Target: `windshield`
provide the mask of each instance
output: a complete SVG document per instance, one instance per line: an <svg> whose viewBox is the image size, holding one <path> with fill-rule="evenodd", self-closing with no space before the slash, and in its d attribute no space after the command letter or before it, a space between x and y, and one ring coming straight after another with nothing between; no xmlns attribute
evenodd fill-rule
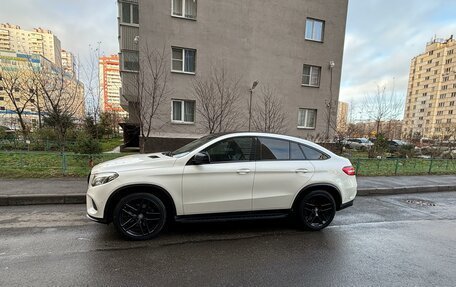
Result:
<svg viewBox="0 0 456 287"><path fill-rule="evenodd" d="M190 143L172 152L172 156L177 157L177 158L182 157L186 155L199 147L220 136L220 134L212 134L205 136Z"/></svg>

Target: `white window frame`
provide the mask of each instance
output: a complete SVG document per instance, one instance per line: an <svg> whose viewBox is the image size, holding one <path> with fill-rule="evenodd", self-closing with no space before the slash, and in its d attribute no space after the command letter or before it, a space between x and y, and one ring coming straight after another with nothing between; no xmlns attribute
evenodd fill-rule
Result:
<svg viewBox="0 0 456 287"><path fill-rule="evenodd" d="M303 70L302 74L301 79L302 86L306 87L310 87L319 88L321 84L321 76L322 68L319 66L311 65L307 64L303 64ZM313 69L318 69L319 71L318 85L312 85L312 73ZM307 84L303 83L304 73L304 67L306 66L310 67L309 84Z"/></svg>
<svg viewBox="0 0 456 287"><path fill-rule="evenodd" d="M174 14L174 2L175 1L171 0L171 16L173 17L185 19L192 20L196 21L198 13L196 13L196 17L194 18L186 17L186 1L194 1L192 0L182 0L182 15L178 15ZM196 0L196 4L197 6L196 10L198 10L198 0Z"/></svg>
<svg viewBox="0 0 456 287"><path fill-rule="evenodd" d="M312 41L320 43L322 43L324 42L325 30L325 22L326 21L309 17L307 19L306 17L305 35L305 40ZM317 22L318 22L322 24L321 36L321 40L318 40L314 38L315 34L315 27L314 23ZM307 29L307 25L308 21L311 21L312 23L312 38L308 38L307 36L308 32Z"/></svg>
<svg viewBox="0 0 456 287"><path fill-rule="evenodd" d="M305 108L299 108L298 111L298 124L297 128L299 129L314 130L316 129L317 121L317 117L318 111L317 109ZM307 122L308 118L308 111L315 111L314 125L313 127L309 127ZM304 125L300 125L300 112L305 110Z"/></svg>
<svg viewBox="0 0 456 287"><path fill-rule="evenodd" d="M196 112L196 102L192 100L188 100L172 99L171 102L171 122L175 124L182 124L191 125L195 124ZM185 106L187 102L191 102L194 104L193 117L194 120L192 122L186 121L185 120ZM174 120L173 115L174 117L174 102L180 102L181 104L181 119L183 120Z"/></svg>
<svg viewBox="0 0 456 287"><path fill-rule="evenodd" d="M173 46L172 48L171 55L172 59L171 60L171 72L177 73L181 73L185 74L194 75L196 74L196 64L197 58L196 60L197 55L197 51L196 49L177 47ZM185 71L185 51L189 50L187 51L193 51L195 52L195 56L194 61L195 72L189 72ZM173 69L173 62L174 60L173 55L173 51L174 49L178 49L182 50L182 70L177 70Z"/></svg>
<svg viewBox="0 0 456 287"><path fill-rule="evenodd" d="M130 26L139 27L139 9L139 5L134 3L120 1L119 10L119 23L122 25L126 25ZM130 23L126 22L123 22L123 5L126 4L130 5L130 18L131 22ZM138 23L133 23L133 5L134 5L138 6Z"/></svg>

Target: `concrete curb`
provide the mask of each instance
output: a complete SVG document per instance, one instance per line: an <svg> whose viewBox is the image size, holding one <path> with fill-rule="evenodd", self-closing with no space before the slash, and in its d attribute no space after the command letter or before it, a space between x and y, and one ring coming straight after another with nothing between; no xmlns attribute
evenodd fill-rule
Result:
<svg viewBox="0 0 456 287"><path fill-rule="evenodd" d="M358 189L358 196L384 195L405 194L423 193L442 192L456 191L456 186L450 185L440 185L436 186L413 186L405 187L383 188L368 188Z"/></svg>
<svg viewBox="0 0 456 287"><path fill-rule="evenodd" d="M23 195L0 195L0 206L10 206L33 205L37 205L60 204L85 204L86 198L86 194L67 194L63 195L53 194L25 194Z"/></svg>
<svg viewBox="0 0 456 287"><path fill-rule="evenodd" d="M53 194L28 194L24 195L0 195L0 206L11 206L34 205L64 204L85 204L86 198L86 194L67 194L63 195ZM431 193L434 192L443 192L456 191L456 186L442 185L436 186L414 186L406 187L384 188L364 188L358 190L358 196L392 195L397 194Z"/></svg>

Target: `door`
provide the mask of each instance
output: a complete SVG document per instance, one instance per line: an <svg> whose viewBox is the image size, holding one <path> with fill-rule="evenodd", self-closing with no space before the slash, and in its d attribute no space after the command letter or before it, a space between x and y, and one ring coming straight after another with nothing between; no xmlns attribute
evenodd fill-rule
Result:
<svg viewBox="0 0 456 287"><path fill-rule="evenodd" d="M252 194L253 182L255 171L254 152L253 147L254 141L254 137L236 137L219 141L205 150L208 154L210 159L210 164L193 165L191 162L185 166L183 176L183 202L185 215L245 211L251 211L252 207Z"/></svg>
<svg viewBox="0 0 456 287"><path fill-rule="evenodd" d="M256 166L253 195L253 210L289 209L296 195L307 183L313 175L314 169L313 165L307 160L299 144L285 140L273 138L258 138L257 151L258 156Z"/></svg>

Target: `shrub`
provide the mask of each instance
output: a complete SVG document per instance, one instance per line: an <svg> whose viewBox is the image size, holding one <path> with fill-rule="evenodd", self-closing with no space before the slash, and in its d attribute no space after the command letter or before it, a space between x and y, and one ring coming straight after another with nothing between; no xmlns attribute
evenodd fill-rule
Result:
<svg viewBox="0 0 456 287"><path fill-rule="evenodd" d="M81 154L98 154L102 152L102 148L100 143L99 141L88 136L84 134L80 134L77 139L74 146L71 148L73 152Z"/></svg>

